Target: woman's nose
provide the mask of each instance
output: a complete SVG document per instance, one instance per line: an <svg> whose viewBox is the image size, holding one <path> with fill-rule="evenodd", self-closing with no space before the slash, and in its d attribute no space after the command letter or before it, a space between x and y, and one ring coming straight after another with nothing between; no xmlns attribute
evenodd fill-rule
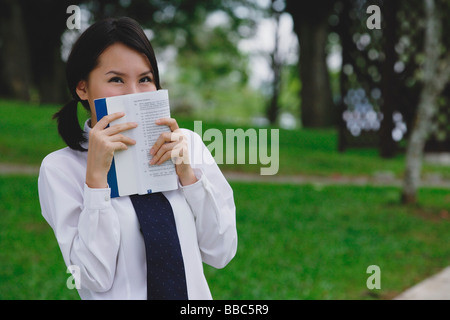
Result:
<svg viewBox="0 0 450 320"><path fill-rule="evenodd" d="M137 93L139 92L137 86L133 84L128 84L130 85L127 85L125 89L123 94L130 94Z"/></svg>

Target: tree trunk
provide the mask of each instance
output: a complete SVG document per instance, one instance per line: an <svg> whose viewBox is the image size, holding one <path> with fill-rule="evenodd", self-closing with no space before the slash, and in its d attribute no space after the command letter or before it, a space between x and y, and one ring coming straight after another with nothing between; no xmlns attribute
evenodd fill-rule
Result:
<svg viewBox="0 0 450 320"><path fill-rule="evenodd" d="M334 118L330 82L326 59L325 47L327 42L328 30L327 19L314 24L301 22L297 33L300 46L299 70L302 85L301 94L301 119L304 127L327 127L334 124Z"/></svg>
<svg viewBox="0 0 450 320"><path fill-rule="evenodd" d="M304 127L328 127L335 124L335 115L336 111L333 105L329 75L326 60L326 53L325 49L328 35L328 18L334 3L328 0L303 1L293 0L286 0L286 11L290 13L294 21L294 30L296 33L300 44L299 71L302 89L300 94L301 98L301 119Z"/></svg>
<svg viewBox="0 0 450 320"><path fill-rule="evenodd" d="M394 157L396 153L397 145L392 136L392 132L394 128L393 113L396 103L396 96L395 79L396 75L394 71L394 65L396 61L396 57L395 46L397 41L396 30L397 32L396 16L398 5L398 1L387 1L384 5L383 11L385 24L383 28L383 36L385 41L384 46L385 60L382 66L382 88L383 102L380 108L384 116L381 123L379 135L380 139L379 146L380 156L384 158L390 158Z"/></svg>
<svg viewBox="0 0 450 320"><path fill-rule="evenodd" d="M402 198L402 203L407 204L416 203L417 199L417 190L420 184L420 178L422 165L423 151L427 136L430 128L432 116L434 115L437 95L433 89L426 85L426 87L422 92L418 106L417 114L408 143L406 155L406 169L404 178Z"/></svg>
<svg viewBox="0 0 450 320"><path fill-rule="evenodd" d="M28 45L24 24L24 20L20 6L18 2L13 0L8 0L0 5L0 37L2 43L0 53L0 77L2 78L2 88L0 88L0 93L13 98L23 100L30 100L31 71ZM3 83L4 79L7 80Z"/></svg>
<svg viewBox="0 0 450 320"><path fill-rule="evenodd" d="M69 16L66 12L68 4L78 4L80 0L66 1L47 1L35 1L19 2L22 6L22 11L24 16L26 31L28 36L27 41L31 54L30 58L33 78L33 80L39 92L39 98L41 103L61 103L66 102L69 96L65 80L65 65L61 58L61 36L66 29L66 21Z"/></svg>
<svg viewBox="0 0 450 320"><path fill-rule="evenodd" d="M441 42L441 23L439 19L436 15L435 5L433 0L425 0L426 25L425 36L425 62L423 66L424 80L424 85L421 93L416 116L408 143L406 154L406 168L403 185L402 198L402 202L406 204L415 203L417 200L417 192L420 182L420 177L423 159L423 152L428 133L429 134L433 116L436 112L436 101L447 83L450 75L450 53L446 57L439 61Z"/></svg>
<svg viewBox="0 0 450 320"><path fill-rule="evenodd" d="M342 49L342 66L344 66L352 61L349 48L352 48L353 42L351 32L351 23L349 15L350 9L350 1L344 1L342 10L343 14L340 15L340 22L337 31L339 33ZM346 150L348 143L347 134L348 130L346 126L346 122L343 118L343 115L347 107L344 101L344 97L346 96L348 89L347 80L347 75L341 71L339 76L340 90L340 101L338 107L337 123L338 125L338 145L337 147L339 152L343 152Z"/></svg>
<svg viewBox="0 0 450 320"><path fill-rule="evenodd" d="M280 12L275 11L273 7L274 0L272 0L272 14L274 18L275 22L274 43L274 47L273 51L270 56L271 60L271 66L273 74L272 89L272 94L267 110L267 116L271 124L275 124L278 116L279 110L278 100L281 88L281 74L282 64L279 51L279 38Z"/></svg>
<svg viewBox="0 0 450 320"><path fill-rule="evenodd" d="M52 50L54 51L48 53L49 55L53 54L54 59L53 57L52 61L47 62L48 72L40 74L38 80L38 87L40 94L40 99L41 103L63 103L69 99L69 98L65 76L65 63L62 61L59 47L57 47Z"/></svg>

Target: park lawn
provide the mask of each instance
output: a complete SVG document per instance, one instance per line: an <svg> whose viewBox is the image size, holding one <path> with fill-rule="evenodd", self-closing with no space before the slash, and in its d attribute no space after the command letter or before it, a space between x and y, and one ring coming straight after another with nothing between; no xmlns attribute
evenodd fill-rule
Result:
<svg viewBox="0 0 450 320"><path fill-rule="evenodd" d="M344 175L353 176L360 175L371 176L379 172L389 172L399 177L404 173L404 155L399 155L392 159L381 159L376 149L353 149L341 154L337 150L337 134L335 130L329 129L311 130L307 129L297 130L289 130L279 129L279 169L278 174L283 175L299 174L329 176ZM50 105L39 106L28 103L4 100L0 100L0 162L39 165L44 157L49 153L65 146L57 133L55 121L50 118L58 110L58 106ZM248 147L245 164L229 163L220 164L221 170L228 170L248 172L259 174L261 168L270 166L261 163L260 149L258 149L258 164L249 164ZM227 129L233 129L241 128L246 131L251 130L267 129L269 141L272 134L271 128L253 128L249 126L238 126L234 124L229 124L218 122L212 122L202 123L202 135L207 129L214 128L220 130L225 140ZM438 173L445 177L450 179L450 170L445 167L425 164L424 173ZM180 126L194 130L194 119L174 115ZM225 162L226 157L215 149L214 154ZM80 104L79 109L80 119L85 119L86 115ZM232 147L224 142L223 152ZM268 153L272 163L276 158ZM204 141L208 145L213 141Z"/></svg>
<svg viewBox="0 0 450 320"><path fill-rule="evenodd" d="M66 271L62 257L52 231L41 215L37 189L37 177L0 176L0 300L7 299L74 299L78 297L77 293L69 290L65 286L66 280L69 275Z"/></svg>
<svg viewBox="0 0 450 320"><path fill-rule="evenodd" d="M238 249L236 256L225 268L218 270L205 265L205 273L215 299L389 299L417 282L447 266L450 259L450 222L449 218L450 198L448 190L424 189L420 191L421 206L402 207L398 203L398 189L391 187L377 187L294 185L243 183L232 182L237 209ZM37 190L37 176L0 176L0 286L0 299L78 299L77 293L66 288L67 273L53 233L40 214ZM381 270L381 290L370 290L366 287L367 269L371 265L378 265Z"/></svg>

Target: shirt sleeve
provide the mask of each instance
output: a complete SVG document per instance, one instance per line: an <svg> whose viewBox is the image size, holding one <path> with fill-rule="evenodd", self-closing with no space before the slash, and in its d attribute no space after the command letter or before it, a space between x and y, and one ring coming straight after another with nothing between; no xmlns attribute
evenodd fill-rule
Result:
<svg viewBox="0 0 450 320"><path fill-rule="evenodd" d="M233 191L198 134L190 131L190 155L191 165L198 180L196 183L186 186L181 187L187 201L194 215L200 251L204 262L214 267L219 268L225 267L234 256L237 249L236 211L233 194Z"/></svg>
<svg viewBox="0 0 450 320"><path fill-rule="evenodd" d="M68 169L71 165L66 163L63 169L57 164L44 159L40 172L38 181L39 197L43 216L53 229L62 253L66 266L75 265L80 269L80 286L92 291L103 292L111 288L115 274L117 257L120 241L120 228L117 214L111 204L110 189L92 189L78 179L75 173ZM72 167L76 169L76 164Z"/></svg>

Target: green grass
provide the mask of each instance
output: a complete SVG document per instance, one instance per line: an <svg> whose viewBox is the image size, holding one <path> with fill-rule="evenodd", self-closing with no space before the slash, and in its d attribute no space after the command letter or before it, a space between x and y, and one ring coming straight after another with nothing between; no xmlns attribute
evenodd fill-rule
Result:
<svg viewBox="0 0 450 320"><path fill-rule="evenodd" d="M0 100L0 126L1 130L0 141L0 162L34 164L39 164L46 155L52 151L64 147L64 144L57 134L56 127L56 122L51 120L52 116L58 109L53 106L32 106L26 103L15 102Z"/></svg>
<svg viewBox="0 0 450 320"><path fill-rule="evenodd" d="M52 230L42 217L39 204L37 188L37 177L6 176L0 176L0 237L0 300L5 299L73 299L78 297L77 292L68 290L65 285L68 276L64 262Z"/></svg>
<svg viewBox="0 0 450 320"><path fill-rule="evenodd" d="M207 268L207 274L215 299L342 299L390 298L447 265L450 257L450 248L446 245L450 239L448 212L450 208L450 197L447 191L426 189L421 191L424 202L422 207L403 207L397 204L398 188L348 187L281 186L234 183L235 200L238 205L237 216L239 243L237 256L224 271ZM366 286L367 267L374 264L381 267L381 290L369 291ZM446 215L442 208L446 208Z"/></svg>
<svg viewBox="0 0 450 320"><path fill-rule="evenodd" d="M237 255L225 269L217 270L205 265L205 271L214 299L389 299L428 276L447 266L450 259L450 222L448 216L450 209L450 196L447 190L427 189L420 190L421 206L403 207L398 204L399 189L387 187L369 187L333 186L329 187L232 183L237 207L237 225L239 238ZM10 176L0 176L0 286L0 299L78 299L77 293L66 288L67 273L58 247L52 231L40 214L36 177ZM381 267L381 290L371 290L366 289L367 267L374 264Z"/></svg>

